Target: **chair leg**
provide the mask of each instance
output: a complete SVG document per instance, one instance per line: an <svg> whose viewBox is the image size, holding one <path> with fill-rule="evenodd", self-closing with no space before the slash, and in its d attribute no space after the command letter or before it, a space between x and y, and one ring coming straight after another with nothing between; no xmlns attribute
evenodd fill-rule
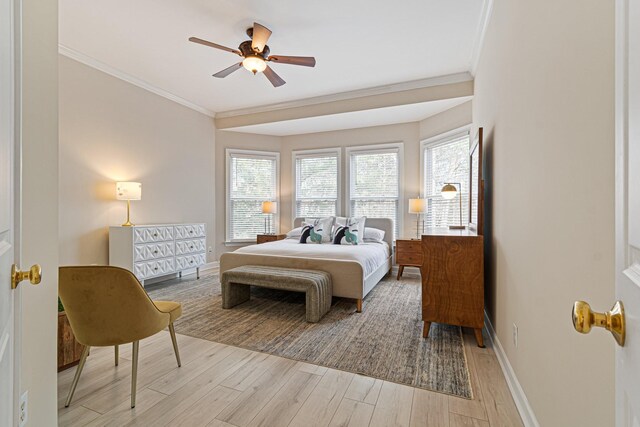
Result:
<svg viewBox="0 0 640 427"><path fill-rule="evenodd" d="M114 347L115 362L115 366L118 366L119 364L119 347L120 346L116 345Z"/></svg>
<svg viewBox="0 0 640 427"><path fill-rule="evenodd" d="M138 359L139 347L139 341L135 341L132 345L133 345L132 371L131 390L131 408L135 407L136 396L137 378Z"/></svg>
<svg viewBox="0 0 640 427"><path fill-rule="evenodd" d="M89 353L89 346L85 346L82 352L80 360L70 389L65 403L65 407L69 407L78 382L86 361L86 359Z"/></svg>
<svg viewBox="0 0 640 427"><path fill-rule="evenodd" d="M181 363L179 351L174 327L173 323L169 323L169 329L176 358L178 366L179 367L181 367Z"/></svg>

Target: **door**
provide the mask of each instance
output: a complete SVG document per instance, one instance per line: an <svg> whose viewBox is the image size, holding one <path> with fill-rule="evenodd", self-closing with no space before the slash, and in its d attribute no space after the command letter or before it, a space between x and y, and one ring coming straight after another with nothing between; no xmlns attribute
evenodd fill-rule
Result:
<svg viewBox="0 0 640 427"><path fill-rule="evenodd" d="M616 352L616 425L620 427L625 426L640 426L640 167L640 0L616 0L616 276L616 298L623 302L626 315L626 341L624 347L618 346Z"/></svg>
<svg viewBox="0 0 640 427"><path fill-rule="evenodd" d="M14 345L15 341L14 332L15 316L14 293L10 285L10 272L14 259L13 208L13 173L13 158L15 135L14 75L13 0L0 0L0 108L0 427L13 425L15 402L15 393L14 384L17 380L14 374Z"/></svg>

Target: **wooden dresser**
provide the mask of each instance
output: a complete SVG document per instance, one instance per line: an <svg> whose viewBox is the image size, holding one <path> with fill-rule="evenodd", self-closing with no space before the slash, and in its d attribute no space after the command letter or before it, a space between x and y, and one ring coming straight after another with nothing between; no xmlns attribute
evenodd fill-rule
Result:
<svg viewBox="0 0 640 427"><path fill-rule="evenodd" d="M431 322L443 323L473 328L478 346L483 347L482 329L484 324L484 284L483 237L469 230L429 229L422 235L422 252L423 260L421 268L422 284L422 317L424 324L423 337L427 338Z"/></svg>

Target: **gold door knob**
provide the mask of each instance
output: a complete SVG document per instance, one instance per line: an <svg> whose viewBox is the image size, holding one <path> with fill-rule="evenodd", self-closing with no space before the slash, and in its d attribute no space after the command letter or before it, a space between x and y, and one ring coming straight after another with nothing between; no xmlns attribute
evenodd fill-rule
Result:
<svg viewBox="0 0 640 427"><path fill-rule="evenodd" d="M626 329L625 320L624 308L621 301L616 302L610 311L603 313L593 312L589 304L583 301L576 301L573 308L572 317L574 327L579 333L588 334L591 330L592 326L602 327L610 331L616 341L620 346L624 346Z"/></svg>
<svg viewBox="0 0 640 427"><path fill-rule="evenodd" d="M19 283L28 278L31 284L36 285L41 282L42 275L42 271L40 265L35 264L27 271L21 271L14 263L11 270L11 288L16 289Z"/></svg>

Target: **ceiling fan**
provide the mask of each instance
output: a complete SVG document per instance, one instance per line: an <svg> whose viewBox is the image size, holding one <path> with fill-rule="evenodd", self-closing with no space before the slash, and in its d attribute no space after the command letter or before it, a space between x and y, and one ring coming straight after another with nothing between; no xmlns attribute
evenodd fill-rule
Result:
<svg viewBox="0 0 640 427"><path fill-rule="evenodd" d="M229 67L213 75L214 77L223 78L227 76L242 67L243 67L255 74L262 71L274 87L278 87L287 83L266 64L269 62L314 67L316 62L314 57L270 55L270 47L266 44L273 31L254 21L254 26L246 30L247 35L252 39L242 42L237 49L233 49L195 37L190 37L189 41L222 50L236 54L244 59L240 62Z"/></svg>

